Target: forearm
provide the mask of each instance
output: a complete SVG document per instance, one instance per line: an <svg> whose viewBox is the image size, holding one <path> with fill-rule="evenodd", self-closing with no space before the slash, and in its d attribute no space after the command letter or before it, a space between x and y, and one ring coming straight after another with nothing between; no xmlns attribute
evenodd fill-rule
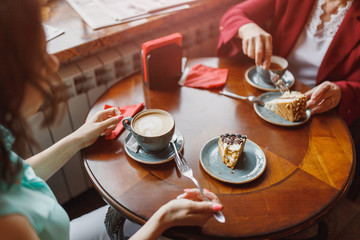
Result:
<svg viewBox="0 0 360 240"><path fill-rule="evenodd" d="M50 147L39 153L26 160L27 163L31 165L35 172L37 176L45 180L49 179L53 174L57 171L77 152L81 149L79 141L75 138L74 134L71 134L66 137L62 139Z"/></svg>
<svg viewBox="0 0 360 240"><path fill-rule="evenodd" d="M74 132L40 153L28 159L27 161L32 167L37 175L45 180L49 178L57 171L77 152L81 149L94 143L102 133L104 133L107 128L110 131L114 130L120 120L119 115L121 114L118 108L110 108L105 110L95 113L87 122Z"/></svg>

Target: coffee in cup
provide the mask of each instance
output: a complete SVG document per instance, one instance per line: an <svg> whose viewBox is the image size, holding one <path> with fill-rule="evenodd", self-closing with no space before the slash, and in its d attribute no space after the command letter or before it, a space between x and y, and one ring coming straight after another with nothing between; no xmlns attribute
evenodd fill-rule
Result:
<svg viewBox="0 0 360 240"><path fill-rule="evenodd" d="M271 63L269 69L273 72L277 74L281 77L286 71L288 67L288 62L285 58L278 56L272 56L271 59ZM265 82L265 83L272 84L270 74L268 69L265 69L261 66L256 66L256 71L261 80Z"/></svg>
<svg viewBox="0 0 360 240"><path fill-rule="evenodd" d="M171 114L163 110L159 109L148 109L136 114L133 118L129 117L125 117L122 121L124 127L132 133L133 137L137 140L138 144L142 147L142 149L148 152L153 152L160 151L168 147L170 141L173 135L175 128L175 121Z"/></svg>
<svg viewBox="0 0 360 240"><path fill-rule="evenodd" d="M270 67L269 65L269 69L273 71L273 72L278 71L284 70L283 69L283 67L279 64L271 62Z"/></svg>

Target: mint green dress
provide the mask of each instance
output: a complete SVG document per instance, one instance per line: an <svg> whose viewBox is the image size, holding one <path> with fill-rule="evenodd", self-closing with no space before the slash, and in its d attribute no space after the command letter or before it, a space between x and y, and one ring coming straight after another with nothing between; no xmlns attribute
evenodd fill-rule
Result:
<svg viewBox="0 0 360 240"><path fill-rule="evenodd" d="M18 214L22 215L27 218L27 219L38 235L40 239L49 240L55 239L62 240L69 239L69 218L66 212L57 201L54 195L47 184L41 178L37 177L30 165L16 155L11 149L14 140L9 131L0 125L0 137L5 143L8 150L10 151L12 163L15 164L18 158L22 163L23 167L21 172L18 174L16 182L9 187L7 183L1 180L0 181L0 217L5 215Z"/></svg>

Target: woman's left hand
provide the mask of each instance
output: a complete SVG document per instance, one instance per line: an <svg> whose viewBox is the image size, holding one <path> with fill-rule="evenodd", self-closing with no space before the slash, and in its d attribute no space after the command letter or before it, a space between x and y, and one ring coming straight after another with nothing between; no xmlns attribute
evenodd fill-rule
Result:
<svg viewBox="0 0 360 240"><path fill-rule="evenodd" d="M108 135L114 130L121 119L121 113L118 108L114 107L96 112L92 117L77 130L72 134L75 138L80 144L80 148L84 148L93 144L97 140L99 136Z"/></svg>
<svg viewBox="0 0 360 240"><path fill-rule="evenodd" d="M317 114L321 113L326 112L336 107L339 103L341 99L341 91L339 87L335 84L331 82L327 81L326 81L310 90L305 93L305 95L307 98L307 105L311 110L312 114Z"/></svg>

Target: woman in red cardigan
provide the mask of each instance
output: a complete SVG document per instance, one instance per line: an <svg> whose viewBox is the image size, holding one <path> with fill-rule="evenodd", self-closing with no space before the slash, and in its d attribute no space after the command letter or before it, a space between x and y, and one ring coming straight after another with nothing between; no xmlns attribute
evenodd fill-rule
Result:
<svg viewBox="0 0 360 240"><path fill-rule="evenodd" d="M325 112L338 106L338 112L349 126L360 116L360 1L354 0L265 0L248 0L234 6L225 13L220 24L220 37L217 52L218 56L225 57L234 56L241 52L247 56L255 60L256 65L262 65L267 69L272 54L282 56L289 60L289 70L294 74L295 78L313 88L307 92L308 104L314 114Z"/></svg>
<svg viewBox="0 0 360 240"><path fill-rule="evenodd" d="M289 61L289 69L295 76L296 80L303 82L313 89L305 93L308 99L308 104L313 114L322 113L336 108L349 127L355 142L358 161L356 174L348 196L354 200L359 196L360 176L360 164L359 160L360 152L360 10L360 0L247 0L229 9L222 18L220 24L220 37L217 52L220 57L229 57L241 53L255 60L256 65L263 65L266 69L270 64L270 59L272 54L284 57Z"/></svg>

